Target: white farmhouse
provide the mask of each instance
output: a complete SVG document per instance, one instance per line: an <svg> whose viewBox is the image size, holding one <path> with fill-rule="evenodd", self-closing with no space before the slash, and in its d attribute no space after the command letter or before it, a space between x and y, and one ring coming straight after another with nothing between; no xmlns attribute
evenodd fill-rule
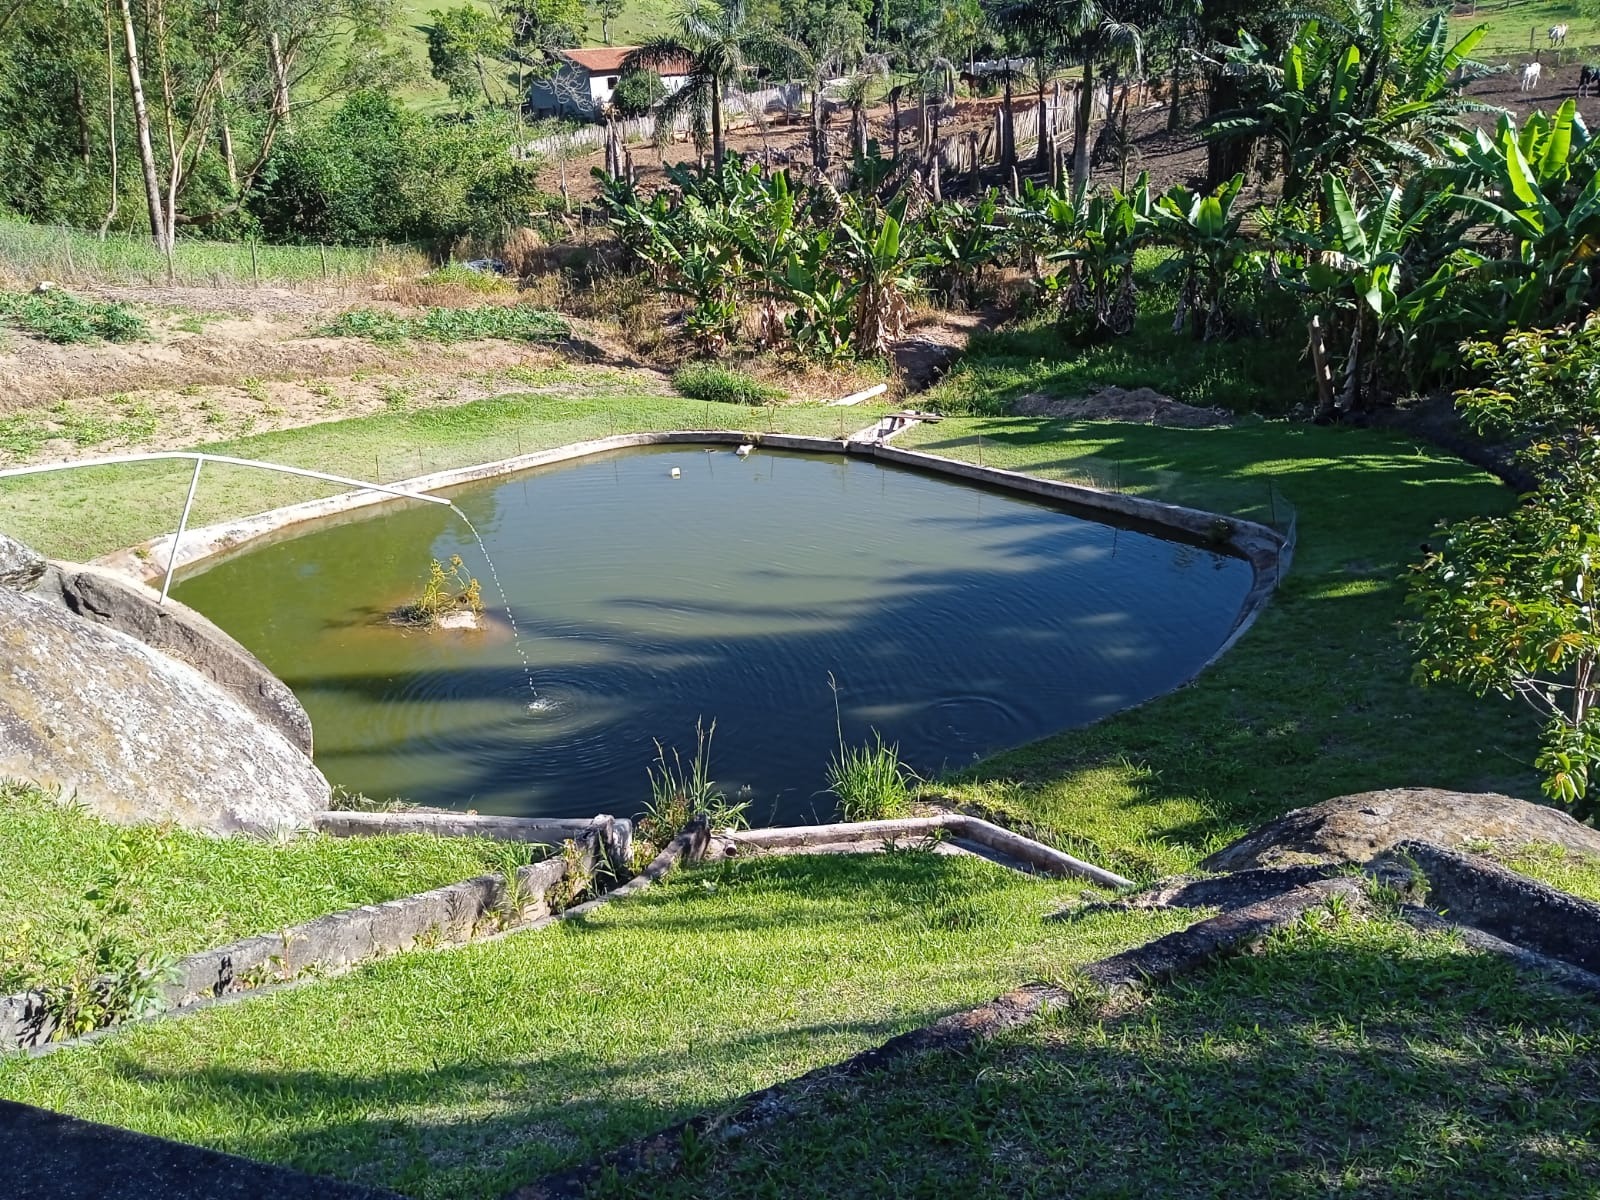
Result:
<svg viewBox="0 0 1600 1200"><path fill-rule="evenodd" d="M599 47L580 49L565 49L554 52L562 64L551 78L534 82L529 91L529 108L535 116L567 115L590 120L603 120L622 71L622 64L637 47ZM668 93L678 91L687 81L688 63L671 65L658 71Z"/></svg>

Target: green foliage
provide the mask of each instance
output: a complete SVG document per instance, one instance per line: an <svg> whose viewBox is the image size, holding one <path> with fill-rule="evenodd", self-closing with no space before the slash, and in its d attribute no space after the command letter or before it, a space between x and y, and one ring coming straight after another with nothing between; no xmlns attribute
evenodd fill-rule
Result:
<svg viewBox="0 0 1600 1200"><path fill-rule="evenodd" d="M693 399L722 403L756 405L764 404L783 398L783 392L736 369L713 363L691 363L677 370L673 376L673 385L682 394Z"/></svg>
<svg viewBox="0 0 1600 1200"><path fill-rule="evenodd" d="M37 337L60 344L70 344L101 340L116 342L130 342L146 337L149 324L126 304L85 301L59 289L44 292L18 293L0 291L0 317L16 328Z"/></svg>
<svg viewBox="0 0 1600 1200"><path fill-rule="evenodd" d="M1438 163L1449 140L1459 131L1459 116L1488 106L1461 98L1461 88L1485 69L1469 57L1484 35L1483 25L1452 41L1445 12L1435 12L1407 29L1408 12L1401 0L1342 0L1326 20L1313 18L1302 23L1281 58L1268 43L1241 29L1238 46L1223 48L1223 71L1255 81L1260 97L1250 106L1219 113L1202 126L1209 138L1270 140L1283 157L1283 196L1291 202L1302 198L1328 170L1380 180L1396 169Z"/></svg>
<svg viewBox="0 0 1600 1200"><path fill-rule="evenodd" d="M1046 193L1044 211L1051 248L1046 257L1066 264L1062 271L1044 280L1046 291L1060 303L1068 317L1086 320L1091 336L1124 335L1132 328L1137 310L1134 256L1152 233L1152 201L1147 173L1142 173L1128 193L1113 188L1106 193Z"/></svg>
<svg viewBox="0 0 1600 1200"><path fill-rule="evenodd" d="M418 241L497 233L527 220L536 196L536 166L506 153L516 134L509 115L483 112L470 121L442 120L407 110L392 97L371 91L351 96L325 120L296 127L274 153L259 191L249 198L249 209L268 238L300 242L367 243L383 240Z"/></svg>
<svg viewBox="0 0 1600 1200"><path fill-rule="evenodd" d="M10 929L0 944L0 992L33 991L42 997L44 1010L54 1026L53 1039L71 1038L123 1019L142 1017L159 1011L163 1004L161 986L172 970L173 956L144 952L136 935L136 897L151 864L165 847L160 833L150 837L143 831L122 834L111 846L108 860L101 866L94 886L84 893L78 913L65 928L44 937L27 919Z"/></svg>
<svg viewBox="0 0 1600 1200"><path fill-rule="evenodd" d="M532 342L558 340L570 332L567 322L557 314L524 305L484 305L470 308L430 308L420 317L406 317L371 309L349 309L317 331L324 336L362 337L375 341L394 343L412 339L447 343L478 339L497 339Z"/></svg>
<svg viewBox="0 0 1600 1200"><path fill-rule="evenodd" d="M1537 762L1547 794L1583 820L1600 814L1590 777L1600 757L1600 603L1594 577L1600 558L1600 410L1595 383L1600 382L1600 319L1592 318L1581 328L1516 333L1499 343L1476 343L1462 347L1491 383L1461 394L1460 406L1476 429L1511 437L1524 447L1518 457L1540 476L1540 485L1506 516L1465 521L1444 529L1440 543L1415 570L1411 600L1421 614L1415 634L1419 652L1418 678L1427 682L1455 681L1480 694L1491 691L1528 702L1544 722L1543 746Z"/></svg>
<svg viewBox="0 0 1600 1200"><path fill-rule="evenodd" d="M710 775L710 756L716 725L714 720L707 726L697 719L695 730L695 750L687 766L676 748L669 753L659 740L655 743L657 752L654 764L647 769L652 797L639 821L639 833L645 843L661 848L697 817L706 817L712 829L741 828L747 824L748 801L731 802Z"/></svg>
<svg viewBox="0 0 1600 1200"><path fill-rule="evenodd" d="M828 766L828 790L836 797L841 818L846 821L880 820L904 816L910 811L911 793L911 775L898 759L898 745L884 742L881 735L874 730L873 741L858 747L841 744Z"/></svg>
<svg viewBox="0 0 1600 1200"><path fill-rule="evenodd" d="M452 99L464 104L480 101L487 105L503 100L504 84L502 79L497 89L490 82L512 44L512 26L504 16L474 5L466 4L449 9L430 11L431 24L428 30L428 54L433 77L445 84Z"/></svg>
<svg viewBox="0 0 1600 1200"><path fill-rule="evenodd" d="M466 573L463 560L456 554L445 563L437 559L431 560L427 579L418 598L399 607L390 614L391 621L397 624L428 627L434 625L449 612L483 613L480 582Z"/></svg>
<svg viewBox="0 0 1600 1200"><path fill-rule="evenodd" d="M667 90L659 74L648 69L634 68L623 71L612 94L612 105L618 116L626 118L641 117L648 114L667 94Z"/></svg>
<svg viewBox="0 0 1600 1200"><path fill-rule="evenodd" d="M1154 276L1160 281L1175 281L1179 292L1174 306L1173 331L1178 332L1191 322L1195 337L1208 341L1234 331L1247 302L1247 292L1262 274L1261 261L1242 234L1244 211L1238 200L1244 177L1238 175L1210 194L1195 193L1179 184L1154 201L1151 217L1157 231L1175 252L1161 263Z"/></svg>
<svg viewBox="0 0 1600 1200"><path fill-rule="evenodd" d="M458 262L451 262L419 276L416 281L420 285L435 285L457 287L483 295L505 294L514 290L514 283L491 271L474 269Z"/></svg>

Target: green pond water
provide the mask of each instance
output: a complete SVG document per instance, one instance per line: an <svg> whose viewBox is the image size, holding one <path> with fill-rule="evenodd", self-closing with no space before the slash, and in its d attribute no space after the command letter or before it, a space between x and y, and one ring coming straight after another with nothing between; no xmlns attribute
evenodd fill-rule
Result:
<svg viewBox="0 0 1600 1200"><path fill-rule="evenodd" d="M183 578L174 594L231 632L295 690L314 722L317 762L333 783L370 796L521 815L636 814L646 800L655 739L691 752L696 719L716 720L712 773L730 795L746 789L755 823L831 817L824 773L837 739L830 673L837 682L844 738L858 743L876 728L924 776L1125 708L1177 686L1209 657L1231 631L1252 578L1244 561L1013 496L855 459L759 451L741 460L729 448L666 447L607 455L453 489L449 494L483 534L521 637L513 639L497 589L471 532L449 508L403 502L287 532ZM420 591L430 560L459 554L481 582L492 620L485 631L421 631L391 626L385 614Z"/></svg>

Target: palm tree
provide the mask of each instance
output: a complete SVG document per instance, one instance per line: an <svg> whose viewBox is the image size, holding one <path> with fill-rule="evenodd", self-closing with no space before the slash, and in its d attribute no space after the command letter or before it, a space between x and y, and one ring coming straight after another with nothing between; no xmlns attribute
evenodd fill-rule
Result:
<svg viewBox="0 0 1600 1200"><path fill-rule="evenodd" d="M883 54L871 54L863 57L852 74L846 78L838 88L836 94L840 102L849 107L851 118L850 123L852 155L858 162L866 158L868 146L868 125L865 112L866 107L876 89L891 76L889 60Z"/></svg>
<svg viewBox="0 0 1600 1200"><path fill-rule="evenodd" d="M748 17L744 0L682 0L674 15L675 33L647 41L624 59L623 69L641 68L661 72L670 66L688 76L683 86L664 100L658 110L658 121L669 124L687 113L696 140L703 143L709 134L716 167L720 170L726 156L723 104L725 92L741 80L750 69L759 66L782 68L794 62L797 46L765 25Z"/></svg>
<svg viewBox="0 0 1600 1200"><path fill-rule="evenodd" d="M1004 0L995 12L996 25L1015 38L1033 63L1032 73L1037 85L1037 106L1039 129L1037 164L1047 170L1050 159L1046 89L1061 59L1064 41L1073 32L1063 22L1064 11L1072 0ZM1009 86L1005 120L1010 121ZM1015 138L1007 138L1014 145Z"/></svg>

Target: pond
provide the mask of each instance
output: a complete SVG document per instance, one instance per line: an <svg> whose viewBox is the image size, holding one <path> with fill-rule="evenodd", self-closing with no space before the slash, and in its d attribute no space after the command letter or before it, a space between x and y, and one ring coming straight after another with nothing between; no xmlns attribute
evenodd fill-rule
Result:
<svg viewBox="0 0 1600 1200"><path fill-rule="evenodd" d="M754 824L831 818L825 767L838 742L833 677L844 739L855 744L878 729L923 776L1110 714L1170 690L1197 670L1231 632L1253 578L1244 560L1081 516L1041 502L854 458L677 446L618 452L455 488L449 494L482 533L521 636L512 638L494 581L470 532L448 507L398 503L296 528L201 567L173 592L233 634L293 688L314 722L317 762L331 781L353 792L483 812L546 816L633 815L644 805L657 741L690 754L697 718L716 722L711 772L730 796L745 790ZM480 581L493 620L485 631L422 631L391 626L385 614L419 592L430 561L459 554Z"/></svg>

